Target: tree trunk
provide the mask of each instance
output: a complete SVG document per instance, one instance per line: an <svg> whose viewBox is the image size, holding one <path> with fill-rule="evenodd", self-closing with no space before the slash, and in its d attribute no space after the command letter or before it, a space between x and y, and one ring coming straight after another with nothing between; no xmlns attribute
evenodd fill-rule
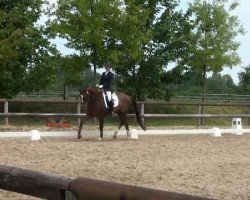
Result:
<svg viewBox="0 0 250 200"><path fill-rule="evenodd" d="M63 100L66 100L67 99L66 94L67 96L67 85L68 84L64 83L64 87Z"/></svg>
<svg viewBox="0 0 250 200"><path fill-rule="evenodd" d="M94 88L96 85L96 73L97 67L95 63L94 65L94 75L93 82Z"/></svg>
<svg viewBox="0 0 250 200"><path fill-rule="evenodd" d="M133 70L133 74L134 88L134 93L133 98L137 99L136 88L137 86L136 81L137 83L136 78L135 65L136 64L132 64L133 66L132 65Z"/></svg>
<svg viewBox="0 0 250 200"><path fill-rule="evenodd" d="M206 88L206 67L205 65L203 69L202 80L202 102L205 102Z"/></svg>
<svg viewBox="0 0 250 200"><path fill-rule="evenodd" d="M202 103L205 102L206 88L206 65L204 65L202 77ZM204 108L202 104L201 109L201 114L205 113L204 112ZM201 118L201 125L204 125L204 118Z"/></svg>

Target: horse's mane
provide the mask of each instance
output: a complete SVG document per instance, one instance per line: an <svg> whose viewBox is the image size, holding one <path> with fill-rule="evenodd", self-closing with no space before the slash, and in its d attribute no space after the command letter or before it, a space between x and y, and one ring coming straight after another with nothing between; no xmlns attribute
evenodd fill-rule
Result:
<svg viewBox="0 0 250 200"><path fill-rule="evenodd" d="M91 93L99 91L95 88L88 86L87 88L86 86L86 91L90 92Z"/></svg>
<svg viewBox="0 0 250 200"><path fill-rule="evenodd" d="M90 95L91 100L95 100L99 98L98 97L100 96L100 91L98 89L91 87L87 87L86 90Z"/></svg>

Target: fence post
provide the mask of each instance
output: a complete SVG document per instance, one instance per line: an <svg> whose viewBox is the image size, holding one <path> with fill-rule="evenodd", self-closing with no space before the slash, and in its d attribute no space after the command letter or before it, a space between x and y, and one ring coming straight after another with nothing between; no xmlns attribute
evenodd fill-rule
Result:
<svg viewBox="0 0 250 200"><path fill-rule="evenodd" d="M198 114L201 115L202 113L202 106L200 103L198 106ZM202 124L202 119L200 116L198 119L198 126L201 126Z"/></svg>
<svg viewBox="0 0 250 200"><path fill-rule="evenodd" d="M250 124L250 106L248 106L248 116L249 114L248 121L248 127Z"/></svg>
<svg viewBox="0 0 250 200"><path fill-rule="evenodd" d="M78 101L77 104L77 114L80 114L81 112L81 102ZM78 117L78 125L80 125L81 117Z"/></svg>
<svg viewBox="0 0 250 200"><path fill-rule="evenodd" d="M144 107L144 103L142 103L141 106L141 114L142 118L141 116L142 120L143 124L144 123L144 119L145 121L144 116L145 112Z"/></svg>
<svg viewBox="0 0 250 200"><path fill-rule="evenodd" d="M8 103L7 99L4 103L4 113L7 114L8 114ZM5 125L9 125L9 122L8 117L4 117L4 123Z"/></svg>

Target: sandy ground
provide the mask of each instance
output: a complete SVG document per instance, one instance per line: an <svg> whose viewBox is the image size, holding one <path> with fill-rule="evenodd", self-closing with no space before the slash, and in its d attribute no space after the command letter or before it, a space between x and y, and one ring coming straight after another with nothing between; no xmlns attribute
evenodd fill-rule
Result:
<svg viewBox="0 0 250 200"><path fill-rule="evenodd" d="M250 134L241 136L225 135L220 138L216 138L209 136L180 136L140 137L139 140L131 140L119 139L115 141L111 140L97 141L93 139L89 140L78 140L74 138L42 138L42 140L33 142L28 139L16 139L0 138L0 164L19 167L64 175L71 177L86 177L154 188L183 193L224 200L250 200ZM0 190L0 199L9 200L32 199L37 199L32 197L6 191Z"/></svg>

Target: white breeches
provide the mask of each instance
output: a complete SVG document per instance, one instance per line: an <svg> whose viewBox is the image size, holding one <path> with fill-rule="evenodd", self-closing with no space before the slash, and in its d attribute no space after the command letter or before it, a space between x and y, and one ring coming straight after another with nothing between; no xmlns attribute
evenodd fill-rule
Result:
<svg viewBox="0 0 250 200"><path fill-rule="evenodd" d="M111 99L111 91L106 91L106 94L108 98L108 101L112 100Z"/></svg>

